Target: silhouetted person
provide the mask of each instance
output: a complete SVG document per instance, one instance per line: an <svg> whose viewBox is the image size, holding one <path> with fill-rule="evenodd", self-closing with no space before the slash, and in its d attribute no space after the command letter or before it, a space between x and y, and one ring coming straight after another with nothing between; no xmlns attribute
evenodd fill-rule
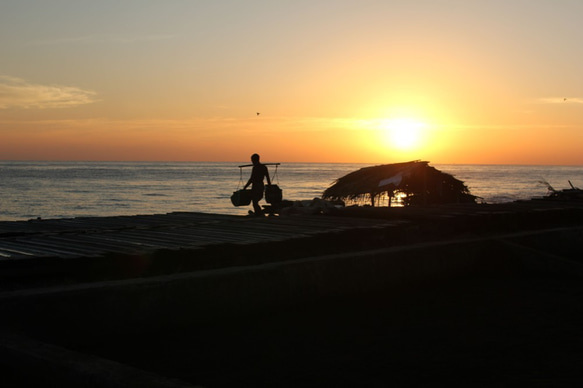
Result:
<svg viewBox="0 0 583 388"><path fill-rule="evenodd" d="M260 163L260 157L258 154L254 154L250 157L253 164L251 175L247 183L245 184L244 189L245 189L250 185L252 185L251 191L252 195L252 202L254 210L254 214L258 216L263 214L259 201L263 198L264 188L264 178L266 178L269 185L271 185L271 183L267 166Z"/></svg>

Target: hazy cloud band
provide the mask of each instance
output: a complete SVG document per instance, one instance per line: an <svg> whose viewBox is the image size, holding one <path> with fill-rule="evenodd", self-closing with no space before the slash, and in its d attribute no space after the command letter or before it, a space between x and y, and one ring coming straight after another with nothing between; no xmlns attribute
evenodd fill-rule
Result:
<svg viewBox="0 0 583 388"><path fill-rule="evenodd" d="M22 79L14 77L0 75L0 109L17 108L34 108L43 109L72 107L95 102L95 92L81 89L76 87L56 85L45 85L30 83Z"/></svg>

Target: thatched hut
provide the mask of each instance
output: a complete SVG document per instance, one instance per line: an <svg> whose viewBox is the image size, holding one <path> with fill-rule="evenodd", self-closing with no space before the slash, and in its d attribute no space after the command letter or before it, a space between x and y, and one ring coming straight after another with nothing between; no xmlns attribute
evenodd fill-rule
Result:
<svg viewBox="0 0 583 388"><path fill-rule="evenodd" d="M463 182L430 166L427 161L412 161L407 162L366 167L348 174L336 180L322 195L323 199L335 201L339 200L346 201L369 201L372 206L378 205L381 198L387 197L389 206L396 201L406 206L411 205L418 205L444 203L475 202L477 197L471 194L469 190Z"/></svg>

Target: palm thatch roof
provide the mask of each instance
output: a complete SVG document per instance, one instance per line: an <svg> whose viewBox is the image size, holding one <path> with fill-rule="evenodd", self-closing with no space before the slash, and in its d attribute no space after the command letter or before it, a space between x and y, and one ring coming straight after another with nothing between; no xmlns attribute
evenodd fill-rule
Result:
<svg viewBox="0 0 583 388"><path fill-rule="evenodd" d="M451 175L440 171L431 166L425 161L412 161L408 162L365 167L350 173L338 179L327 189L322 194L322 199L349 201L361 201L370 200L373 207L382 196L388 196L389 207L394 198L399 197L405 206L440 203L475 202L477 197L472 195L465 184Z"/></svg>

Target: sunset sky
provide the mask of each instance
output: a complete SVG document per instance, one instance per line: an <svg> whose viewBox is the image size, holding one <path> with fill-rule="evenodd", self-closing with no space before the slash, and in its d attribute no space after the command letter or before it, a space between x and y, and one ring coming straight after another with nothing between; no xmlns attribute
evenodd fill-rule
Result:
<svg viewBox="0 0 583 388"><path fill-rule="evenodd" d="M263 161L342 162L387 163L421 159L437 163L519 164L550 164L583 165L583 23L583 0L229 0L74 0L3 0L0 4L0 160L246 161L253 152L261 153Z"/></svg>

